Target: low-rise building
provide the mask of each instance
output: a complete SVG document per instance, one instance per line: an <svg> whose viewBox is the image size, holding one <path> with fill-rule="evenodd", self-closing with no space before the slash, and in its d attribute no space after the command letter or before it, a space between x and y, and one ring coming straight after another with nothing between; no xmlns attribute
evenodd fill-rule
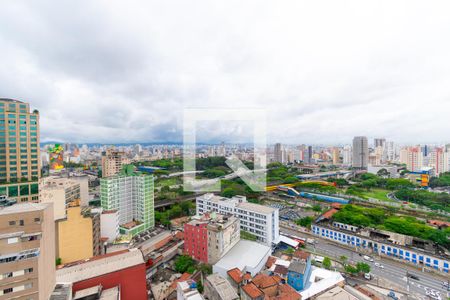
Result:
<svg viewBox="0 0 450 300"><path fill-rule="evenodd" d="M235 290L229 282L218 274L212 274L207 276L204 284L204 295L206 299L217 300L232 300L239 299L239 297Z"/></svg>
<svg viewBox="0 0 450 300"><path fill-rule="evenodd" d="M56 281L59 283L72 283L72 293L75 294L80 291L101 285L103 289L109 289L119 287L121 299L133 299L142 300L147 299L146 272L145 263L141 252L137 249L129 249L99 256L88 259L67 264L59 267L56 273Z"/></svg>
<svg viewBox="0 0 450 300"><path fill-rule="evenodd" d="M177 300L202 300L204 299L202 295L198 292L196 283L192 280L187 280L189 281L185 281L179 282L177 284Z"/></svg>
<svg viewBox="0 0 450 300"><path fill-rule="evenodd" d="M222 277L227 278L227 271L237 267L242 273L250 273L253 277L264 268L268 258L272 252L271 248L265 245L247 240L240 240L236 245L215 264L213 266L213 273L219 273Z"/></svg>
<svg viewBox="0 0 450 300"><path fill-rule="evenodd" d="M449 273L450 267L450 257L440 248L436 246L431 242L421 239L396 233L368 228L360 228L347 224L335 222L324 222L312 224L312 233L323 238L358 249L363 252L372 253L382 256L390 257L421 267L428 267L445 273Z"/></svg>
<svg viewBox="0 0 450 300"><path fill-rule="evenodd" d="M279 212L278 208L274 208L247 202L246 197L242 196L235 196L231 198L227 198L208 193L196 198L196 211L197 215L202 215L209 212L217 212L221 214L233 214L239 219L241 230L245 231L257 237L258 241L267 245L271 246L278 243L279 237Z"/></svg>

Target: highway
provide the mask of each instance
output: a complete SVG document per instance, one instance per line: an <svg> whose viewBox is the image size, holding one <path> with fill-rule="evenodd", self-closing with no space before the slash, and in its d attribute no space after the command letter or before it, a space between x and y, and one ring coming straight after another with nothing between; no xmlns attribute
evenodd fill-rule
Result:
<svg viewBox="0 0 450 300"><path fill-rule="evenodd" d="M280 227L280 233L290 234L305 238L309 238L313 237L316 242L314 246L308 245L308 250L311 250L319 255L337 259L341 256L345 255L348 259L348 263L356 264L358 262L367 262L371 267L371 272L374 276L373 283L377 285L377 279L383 278L404 289L407 290L407 281L406 272L417 277L419 280L409 278L409 290L412 296L418 299L433 299L426 296L426 291L430 289L439 292L441 299L446 299L450 297L450 291L447 291L443 285L444 277L440 278L434 274L421 272L414 268L389 259L373 256L375 262L369 262L364 260L363 255L360 256L355 250L351 250L340 245L324 239L291 229ZM375 266L375 263L379 263L384 266L384 270Z"/></svg>

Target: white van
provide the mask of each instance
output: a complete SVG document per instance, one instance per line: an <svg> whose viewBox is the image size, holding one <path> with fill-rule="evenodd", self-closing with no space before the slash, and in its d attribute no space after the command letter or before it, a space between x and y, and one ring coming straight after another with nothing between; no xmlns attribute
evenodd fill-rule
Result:
<svg viewBox="0 0 450 300"><path fill-rule="evenodd" d="M365 273L364 276L365 279L370 280L372 279L372 275L369 273Z"/></svg>
<svg viewBox="0 0 450 300"><path fill-rule="evenodd" d="M372 262L374 261L373 258L370 257L366 255L362 257L364 258L364 260Z"/></svg>

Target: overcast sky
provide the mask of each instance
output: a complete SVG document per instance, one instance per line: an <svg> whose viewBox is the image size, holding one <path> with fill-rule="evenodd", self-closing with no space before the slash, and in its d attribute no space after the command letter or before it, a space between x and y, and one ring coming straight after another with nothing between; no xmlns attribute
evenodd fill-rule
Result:
<svg viewBox="0 0 450 300"><path fill-rule="evenodd" d="M0 1L0 96L26 101L41 112L41 140L73 142L150 142L181 141L183 108L267 108L269 142L326 144L349 143L354 135L381 136L401 143L450 142L450 1L271 1L141 1L22 1ZM232 134L246 131L223 125L204 141L233 141Z"/></svg>

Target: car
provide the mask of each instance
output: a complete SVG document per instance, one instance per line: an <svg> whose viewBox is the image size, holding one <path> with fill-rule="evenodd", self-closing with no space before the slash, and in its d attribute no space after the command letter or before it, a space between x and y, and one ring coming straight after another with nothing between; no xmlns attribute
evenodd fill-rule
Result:
<svg viewBox="0 0 450 300"><path fill-rule="evenodd" d="M448 281L444 281L443 284L443 286L448 287L449 287L449 282Z"/></svg>
<svg viewBox="0 0 450 300"><path fill-rule="evenodd" d="M412 279L416 280L420 280L419 277L413 274L408 274L407 276Z"/></svg>
<svg viewBox="0 0 450 300"><path fill-rule="evenodd" d="M365 273L364 276L365 279L370 280L372 279L372 274L368 273Z"/></svg>
<svg viewBox="0 0 450 300"><path fill-rule="evenodd" d="M375 266L381 269L384 269L384 266L377 262L376 261Z"/></svg>
<svg viewBox="0 0 450 300"><path fill-rule="evenodd" d="M364 260L372 262L374 262L373 258L370 257L366 255L363 256Z"/></svg>

